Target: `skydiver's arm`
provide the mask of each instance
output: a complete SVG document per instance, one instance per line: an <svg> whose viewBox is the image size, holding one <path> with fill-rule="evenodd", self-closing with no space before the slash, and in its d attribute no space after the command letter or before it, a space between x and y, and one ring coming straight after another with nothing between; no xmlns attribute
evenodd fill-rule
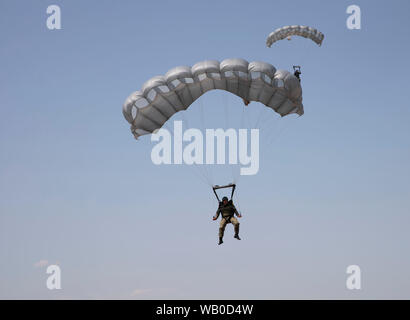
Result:
<svg viewBox="0 0 410 320"><path fill-rule="evenodd" d="M220 213L220 208L218 208L214 217L215 220L219 217Z"/></svg>
<svg viewBox="0 0 410 320"><path fill-rule="evenodd" d="M241 217L241 215L237 210L235 206L233 206L234 212L234 213L237 217Z"/></svg>

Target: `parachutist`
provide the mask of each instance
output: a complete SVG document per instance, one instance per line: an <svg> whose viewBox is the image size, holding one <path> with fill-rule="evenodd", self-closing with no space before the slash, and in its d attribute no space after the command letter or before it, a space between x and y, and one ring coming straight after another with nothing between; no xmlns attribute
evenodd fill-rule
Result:
<svg viewBox="0 0 410 320"><path fill-rule="evenodd" d="M299 83L301 80L300 75L301 73L300 68L302 67L298 66L293 66L294 71L294 75L295 75L297 79L298 77Z"/></svg>
<svg viewBox="0 0 410 320"><path fill-rule="evenodd" d="M300 83L301 79L300 76L301 72L299 71L295 71L294 74L298 79Z"/></svg>
<svg viewBox="0 0 410 320"><path fill-rule="evenodd" d="M218 245L223 244L223 239L225 228L228 223L232 223L234 227L235 233L234 238L240 240L239 235L239 228L240 224L234 215L235 215L239 218L243 217L237 210L233 204L232 199L229 201L227 197L223 197L222 202L219 202L219 206L215 216L214 215L213 220L217 220L217 219L221 213L222 218L220 223L219 234L219 241Z"/></svg>

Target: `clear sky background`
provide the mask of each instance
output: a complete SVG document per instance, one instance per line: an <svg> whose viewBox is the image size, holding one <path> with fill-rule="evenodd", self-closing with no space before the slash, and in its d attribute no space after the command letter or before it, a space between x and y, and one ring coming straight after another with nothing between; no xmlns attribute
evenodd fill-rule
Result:
<svg viewBox="0 0 410 320"><path fill-rule="evenodd" d="M410 298L410 166L409 43L410 27L408 20L410 5L409 1L191 1L2 1L0 8L0 298L76 299L265 299L302 298L351 299ZM270 110L262 110L262 120L272 119L262 132L273 139L262 139L260 171L256 176L242 177L238 180L237 204L242 212L240 242L233 239L232 225L228 225L224 245L217 246L218 223L211 220L217 205L209 185L203 182L197 169L186 166L155 166L149 157L153 146L148 136L135 141L122 114L122 103L130 93L141 88L145 81L178 65L190 65L206 59L222 60L233 57L269 62L279 69L291 70L294 64L301 64L305 116L280 118ZM198 126L202 107L207 128L245 127L240 115L245 112L245 124L252 126L261 107L254 103L244 112L241 100L225 92L209 92L177 119L185 118L185 125ZM295 37L267 48L264 40L275 28L293 24L313 26L326 34L322 47L306 39ZM62 30L49 31L46 27L46 7L51 4L60 5L62 12ZM49 291L46 287L46 267L57 263L62 269L62 290ZM346 267L359 264L362 272L362 290L346 290ZM346 8L352 4L360 5L362 13L362 30L348 30ZM213 183L222 184L230 182L230 168L213 168Z"/></svg>

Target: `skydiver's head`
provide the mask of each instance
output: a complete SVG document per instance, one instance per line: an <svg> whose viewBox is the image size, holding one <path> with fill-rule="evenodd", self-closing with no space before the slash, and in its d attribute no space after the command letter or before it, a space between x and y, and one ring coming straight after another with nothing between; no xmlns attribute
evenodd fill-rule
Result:
<svg viewBox="0 0 410 320"><path fill-rule="evenodd" d="M225 206L228 202L228 198L227 197L223 197L222 200L222 202Z"/></svg>

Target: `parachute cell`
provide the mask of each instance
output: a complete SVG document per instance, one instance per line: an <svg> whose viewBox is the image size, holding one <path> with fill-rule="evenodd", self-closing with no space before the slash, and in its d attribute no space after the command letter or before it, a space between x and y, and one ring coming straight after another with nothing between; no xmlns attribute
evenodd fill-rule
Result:
<svg viewBox="0 0 410 320"><path fill-rule="evenodd" d="M136 139L142 135L149 134L162 127L167 120L178 111L185 110L197 99L208 91L216 89L228 91L248 101L258 101L271 108L282 116L294 113L303 115L302 92L299 80L292 74L284 70L278 70L269 63L261 62L248 62L242 59L227 59L221 62L213 60L200 62L191 67L183 66L172 69L163 76L153 77L144 84L141 90L133 93L128 97L123 106L123 113L125 118L131 125L131 131Z"/></svg>
<svg viewBox="0 0 410 320"><path fill-rule="evenodd" d="M266 42L267 47L271 47L272 44L279 40L284 40L286 37L289 41L291 36L295 35L304 37L312 40L320 46L321 46L322 42L324 38L324 34L316 29L306 26L296 25L291 26L285 26L277 29L268 35Z"/></svg>

